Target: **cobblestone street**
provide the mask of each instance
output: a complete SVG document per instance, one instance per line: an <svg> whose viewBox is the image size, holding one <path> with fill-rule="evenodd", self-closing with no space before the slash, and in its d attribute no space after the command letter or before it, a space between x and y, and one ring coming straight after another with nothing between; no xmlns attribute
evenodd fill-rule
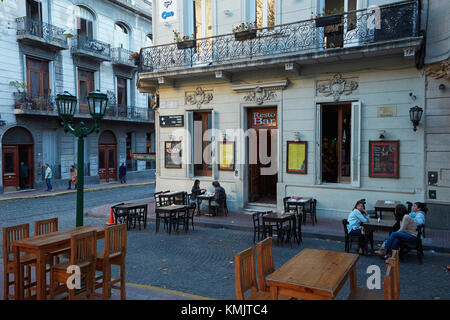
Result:
<svg viewBox="0 0 450 320"><path fill-rule="evenodd" d="M253 233L244 231L195 227L195 231L190 230L188 234L181 232L169 235L163 230L155 234L155 224L150 222L145 230L130 230L127 235L127 256L126 275L127 283L152 286L213 299L235 299L234 282L234 254L253 245ZM450 299L450 274L444 267L450 263L450 255L425 251L424 265L419 265L416 256L412 253L400 264L401 280L401 299ZM37 220L58 216L60 223L60 230L75 226L75 194L54 197L5 202L0 203L1 227L23 223L31 223ZM153 193L154 185L137 187L85 193L85 211L92 207L109 203L137 199L147 197ZM279 246L274 241L274 258L276 267L280 266L305 247L338 251L344 251L344 243L337 241L303 237L303 242L300 246L296 244ZM368 276L365 271L369 265L375 264L379 266L384 274L384 262L378 258L361 256L357 265L359 287L365 287ZM104 225L106 220L98 218L85 217L84 225ZM345 299L349 292L348 281L339 293L338 299Z"/></svg>

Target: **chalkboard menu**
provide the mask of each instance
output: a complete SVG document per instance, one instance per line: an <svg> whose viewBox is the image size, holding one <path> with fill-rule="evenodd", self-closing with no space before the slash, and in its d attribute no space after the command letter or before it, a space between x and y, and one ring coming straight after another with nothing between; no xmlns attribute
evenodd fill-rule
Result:
<svg viewBox="0 0 450 320"><path fill-rule="evenodd" d="M184 127L184 115L170 115L166 116L160 116L159 119L160 127Z"/></svg>
<svg viewBox="0 0 450 320"><path fill-rule="evenodd" d="M182 148L181 141L165 141L165 168L182 168Z"/></svg>

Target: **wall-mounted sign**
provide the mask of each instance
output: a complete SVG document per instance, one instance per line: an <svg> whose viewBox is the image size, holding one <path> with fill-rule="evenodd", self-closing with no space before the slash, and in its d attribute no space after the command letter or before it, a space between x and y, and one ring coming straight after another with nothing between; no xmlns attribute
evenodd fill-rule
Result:
<svg viewBox="0 0 450 320"><path fill-rule="evenodd" d="M164 21L170 21L175 19L177 8L176 4L177 0L160 0L159 4L160 12L160 16L163 22Z"/></svg>
<svg viewBox="0 0 450 320"><path fill-rule="evenodd" d="M287 173L306 174L307 172L307 142L287 141Z"/></svg>
<svg viewBox="0 0 450 320"><path fill-rule="evenodd" d="M182 168L182 146L181 141L165 141L165 168Z"/></svg>
<svg viewBox="0 0 450 320"><path fill-rule="evenodd" d="M378 117L396 117L397 115L397 107L395 106L380 106L382 107L378 107Z"/></svg>
<svg viewBox="0 0 450 320"><path fill-rule="evenodd" d="M234 142L229 142L223 141L225 142L219 142L219 170L233 171L234 169Z"/></svg>
<svg viewBox="0 0 450 320"><path fill-rule="evenodd" d="M392 178L399 178L399 141L369 141L369 177Z"/></svg>
<svg viewBox="0 0 450 320"><path fill-rule="evenodd" d="M252 110L250 114L251 119L250 117L251 127L254 128L270 127L276 128L277 126L277 113L276 109L260 109L258 110Z"/></svg>
<svg viewBox="0 0 450 320"><path fill-rule="evenodd" d="M184 127L184 115L170 115L166 116L160 116L159 119L160 127Z"/></svg>
<svg viewBox="0 0 450 320"><path fill-rule="evenodd" d="M147 161L156 160L156 154L154 153L133 153L132 155L132 159L134 160L143 161Z"/></svg>

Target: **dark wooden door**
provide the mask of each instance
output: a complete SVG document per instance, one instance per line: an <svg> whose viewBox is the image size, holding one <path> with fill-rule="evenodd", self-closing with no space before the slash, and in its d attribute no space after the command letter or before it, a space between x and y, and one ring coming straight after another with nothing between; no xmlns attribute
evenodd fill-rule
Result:
<svg viewBox="0 0 450 320"><path fill-rule="evenodd" d="M113 181L117 180L117 163L116 159L117 149L116 145L99 145L99 179L106 181Z"/></svg>
<svg viewBox="0 0 450 320"><path fill-rule="evenodd" d="M19 174L18 149L18 145L12 146L8 146L4 145L2 149L3 177L3 187L19 187Z"/></svg>

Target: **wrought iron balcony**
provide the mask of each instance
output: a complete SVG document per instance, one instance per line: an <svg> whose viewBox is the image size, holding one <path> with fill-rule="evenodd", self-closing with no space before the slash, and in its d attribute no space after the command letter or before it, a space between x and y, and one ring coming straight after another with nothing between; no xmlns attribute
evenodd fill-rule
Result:
<svg viewBox="0 0 450 320"><path fill-rule="evenodd" d="M15 113L18 114L49 115L56 114L56 104L53 96L34 96L30 95L25 92L14 92L14 105Z"/></svg>
<svg viewBox="0 0 450 320"><path fill-rule="evenodd" d="M142 78L151 79L152 74L162 76L166 73L173 77L180 76L181 69L199 68L199 70L211 69L222 70L234 68L244 68L249 66L261 64L268 65L277 63L302 61L346 54L351 54L362 50L371 51L390 50L397 45L404 48L418 46L420 42L419 29L419 9L417 1L406 1L379 7L379 10L371 8L361 10L345 12L340 14L258 29L254 34L247 34L247 38L238 39L237 34L228 34L194 40L196 41L191 48L186 42L184 46L177 43L141 48L139 71L147 74ZM192 75L191 71L185 70L186 76Z"/></svg>
<svg viewBox="0 0 450 320"><path fill-rule="evenodd" d="M121 104L109 104L106 110L105 115L105 119L132 121L145 122L154 122L154 113L151 109L143 107L129 106Z"/></svg>
<svg viewBox="0 0 450 320"><path fill-rule="evenodd" d="M112 48L111 51L112 63L115 65L128 67L135 68L136 66L135 60L129 60L130 55L135 52L118 47L119 48Z"/></svg>
<svg viewBox="0 0 450 320"><path fill-rule="evenodd" d="M101 61L111 61L111 48L110 44L105 43L101 41L92 39L86 36L78 35L72 39L72 46L71 51L73 55L82 56Z"/></svg>
<svg viewBox="0 0 450 320"><path fill-rule="evenodd" d="M67 38L63 35L64 31L63 29L44 22L34 20L27 17L21 17L16 19L17 25L17 40L31 45L54 50L61 50L68 49L68 45Z"/></svg>

